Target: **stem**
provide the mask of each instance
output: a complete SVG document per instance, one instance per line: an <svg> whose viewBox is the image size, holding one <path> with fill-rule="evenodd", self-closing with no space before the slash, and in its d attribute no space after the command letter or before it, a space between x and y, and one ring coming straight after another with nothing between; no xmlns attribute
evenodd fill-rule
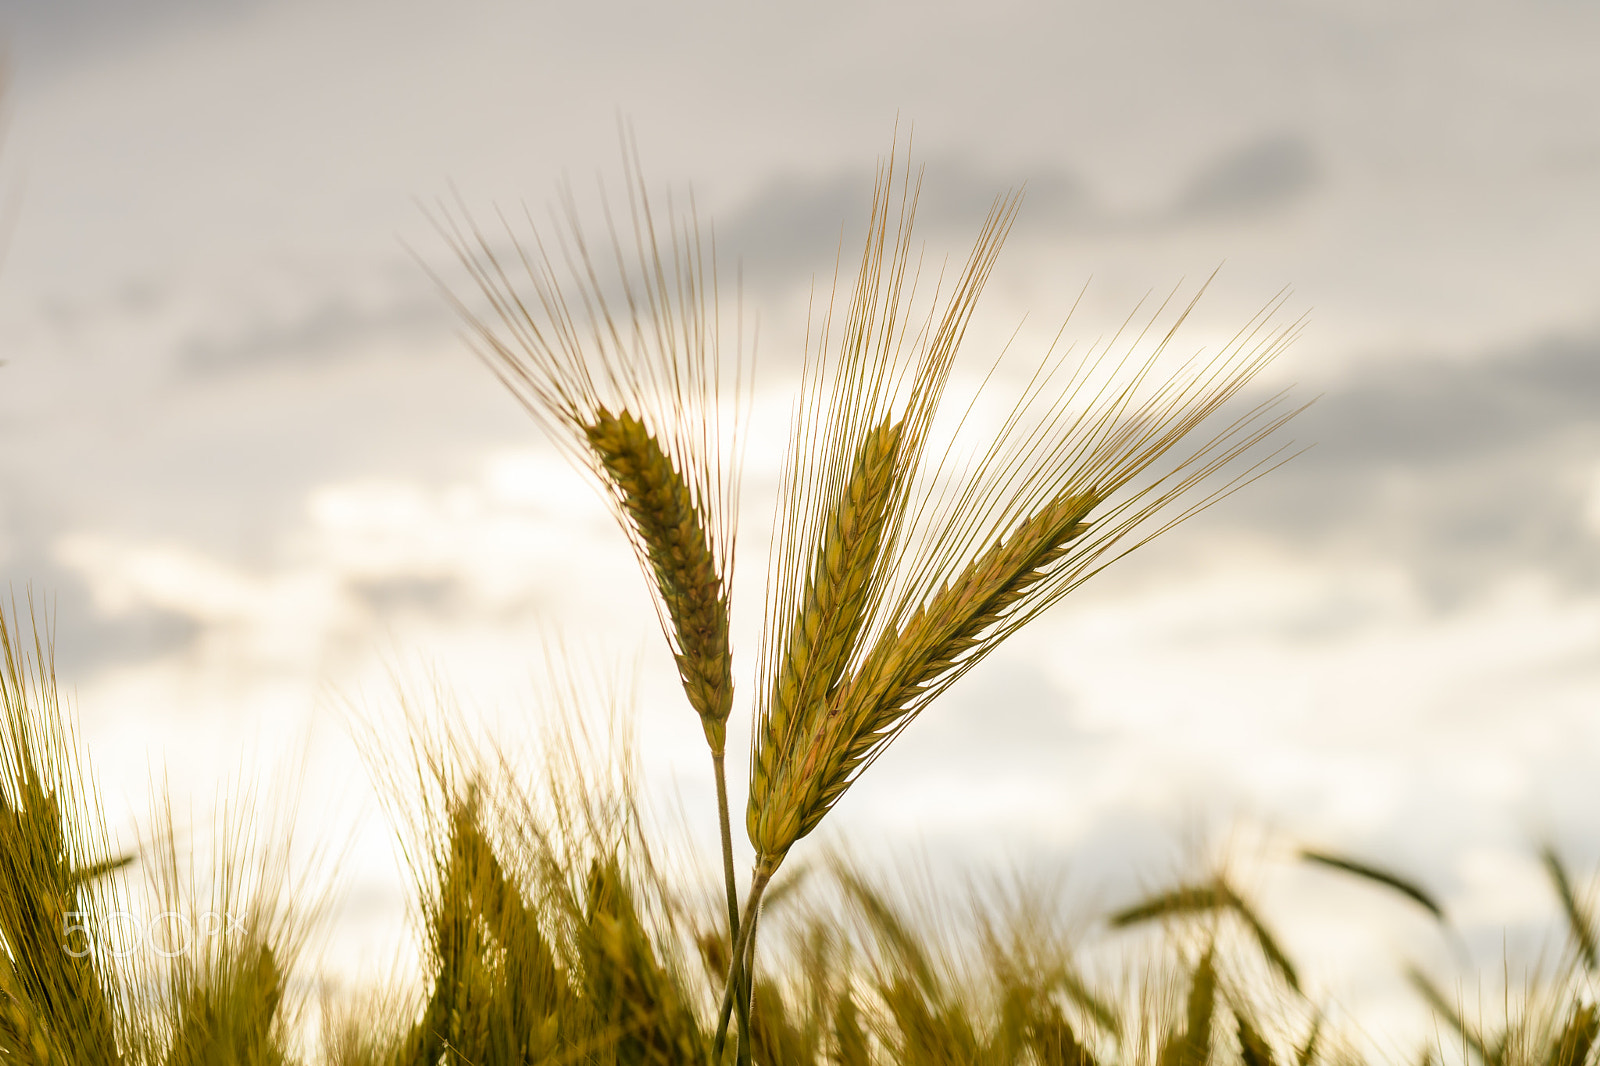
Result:
<svg viewBox="0 0 1600 1066"><path fill-rule="evenodd" d="M725 757L723 752L714 752L712 756L714 768L721 838L722 857L728 910L731 946L738 937L739 927L739 909L734 866L728 797L724 765Z"/></svg>
<svg viewBox="0 0 1600 1066"><path fill-rule="evenodd" d="M717 795L723 865L729 920L730 966L733 947L738 940L740 928L738 896L734 866L728 797L725 772L725 757L723 751L713 751L712 755ZM747 1030L749 1024L748 997L742 995L735 998L738 1009L738 1022L741 1034Z"/></svg>
<svg viewBox="0 0 1600 1066"><path fill-rule="evenodd" d="M736 993L747 970L744 960L750 946L750 936L756 923L754 919L762 895L776 868L776 863L763 856L758 861L752 876L752 883L745 909L745 919L741 925L730 956L729 971L719 1012L718 1025L713 1045L712 1062L719 1065L725 1047L728 1028L734 1002L742 998Z"/></svg>
<svg viewBox="0 0 1600 1066"><path fill-rule="evenodd" d="M741 1023L736 1050L736 1066L751 1066L753 1035L749 1021L749 1016L752 1005L754 970L753 964L759 930L759 910L749 914L746 919L749 926L748 945L737 992L737 1006L741 1016Z"/></svg>

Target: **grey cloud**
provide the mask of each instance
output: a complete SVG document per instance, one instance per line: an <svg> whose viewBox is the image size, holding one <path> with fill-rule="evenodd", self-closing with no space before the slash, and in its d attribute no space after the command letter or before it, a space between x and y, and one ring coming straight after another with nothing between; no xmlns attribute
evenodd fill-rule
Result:
<svg viewBox="0 0 1600 1066"><path fill-rule="evenodd" d="M146 660L186 648L199 636L200 625L188 616L146 605L111 617L98 609L89 584L80 572L58 559L53 548L69 507L43 487L32 484L15 470L0 469L0 571L7 593L22 610L31 598L39 619L50 619L54 630L54 655L60 675L68 684L107 667Z"/></svg>
<svg viewBox="0 0 1600 1066"><path fill-rule="evenodd" d="M410 576L376 580L357 581L350 584L351 593L377 618L386 618L402 612L418 612L436 617L453 613L463 604L467 593L461 581L453 576Z"/></svg>
<svg viewBox="0 0 1600 1066"><path fill-rule="evenodd" d="M182 651L191 646L202 633L202 624L187 615L146 605L118 615L106 615L97 609L87 583L78 572L35 550L9 553L4 559L5 573L21 613L30 596L40 625L48 620L53 636L52 647L58 676L69 686L109 667L143 662Z"/></svg>
<svg viewBox="0 0 1600 1066"><path fill-rule="evenodd" d="M328 361L364 353L363 342L382 335L425 330L447 332L453 320L443 297L418 295L372 308L342 296L327 297L293 318L256 318L230 336L203 335L192 337L180 347L179 369L198 376L246 371L265 366Z"/></svg>
<svg viewBox="0 0 1600 1066"><path fill-rule="evenodd" d="M1237 221L1267 213L1302 199L1318 184L1322 172L1315 150L1307 138L1282 132L1265 135L1226 152L1192 176L1172 203L1119 214L1108 211L1079 176L1053 163L1036 170L992 171L978 167L965 157L950 155L928 158L917 215L920 232L964 241L973 236L996 196L1009 189L1025 188L1024 231L1037 237L1058 238L1063 231L1104 233L1148 231L1213 219ZM786 174L770 181L740 209L724 217L717 227L718 249L742 257L747 278L760 286L784 287L815 276L826 280L843 242L842 270L852 269L871 194L874 173L866 168L821 175Z"/></svg>
<svg viewBox="0 0 1600 1066"><path fill-rule="evenodd" d="M137 4L121 0L17 0L7 5L0 20L0 31L19 41L24 57L39 57L47 63L108 50L123 49L145 38L156 36L175 24L230 21L247 15L268 4L272 0L141 0Z"/></svg>
<svg viewBox="0 0 1600 1066"><path fill-rule="evenodd" d="M1243 523L1304 550L1340 549L1405 565L1440 607L1470 598L1510 572L1547 572L1575 591L1600 588L1600 556L1594 531L1586 527L1585 510L1600 461L1600 331L1573 337L1546 339L1475 362L1409 361L1371 367L1355 380L1329 391L1293 428L1294 436L1315 446L1262 484L1231 500L1219 513L1227 523Z"/></svg>
<svg viewBox="0 0 1600 1066"><path fill-rule="evenodd" d="M842 246L841 270L852 271L871 198L874 172L866 168L816 176L789 174L771 180L739 210L725 215L716 227L719 253L741 257L747 279L759 286L784 287L815 275L825 281ZM997 196L1026 184L1024 211L1032 228L1078 224L1087 217L1091 206L1085 188L1077 176L1058 168L1031 173L993 173L977 168L967 159L956 157L929 158L917 209L918 232L971 239Z"/></svg>
<svg viewBox="0 0 1600 1066"><path fill-rule="evenodd" d="M1282 207L1304 196L1319 180L1319 163L1311 145L1303 138L1288 134L1274 134L1250 142L1225 154L1195 175L1173 209L1174 219L1236 218Z"/></svg>
<svg viewBox="0 0 1600 1066"><path fill-rule="evenodd" d="M1071 699L1054 685L1040 667L1024 658L1000 652L957 683L939 702L937 712L919 720L896 744L895 761L909 768L930 766L942 774L952 751L962 752L963 778L1006 780L1019 774L1055 776L1092 762L1107 739L1084 729L1077 719Z"/></svg>

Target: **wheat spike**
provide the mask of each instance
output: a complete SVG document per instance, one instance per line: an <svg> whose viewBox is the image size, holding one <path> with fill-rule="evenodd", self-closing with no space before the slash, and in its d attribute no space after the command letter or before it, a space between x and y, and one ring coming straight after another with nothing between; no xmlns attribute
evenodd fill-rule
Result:
<svg viewBox="0 0 1600 1066"><path fill-rule="evenodd" d="M670 457L641 421L625 410L615 415L602 406L584 431L639 539L667 615L675 646L675 657L684 689L701 722L714 754L724 751L726 723L732 708L732 688L728 601L704 519L691 490Z"/></svg>
<svg viewBox="0 0 1600 1066"><path fill-rule="evenodd" d="M902 425L882 423L861 442L848 484L831 510L824 537L816 553L799 612L789 631L789 640L768 705L754 762L747 820L751 841L763 855L782 855L799 834L814 768L791 758L798 743L824 711L828 697L846 667L864 623L894 500L902 437Z"/></svg>

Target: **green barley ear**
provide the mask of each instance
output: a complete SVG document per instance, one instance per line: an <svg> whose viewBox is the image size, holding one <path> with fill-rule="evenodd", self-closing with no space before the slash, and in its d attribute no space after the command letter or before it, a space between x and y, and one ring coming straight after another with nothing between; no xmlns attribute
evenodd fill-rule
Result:
<svg viewBox="0 0 1600 1066"><path fill-rule="evenodd" d="M181 835L169 795L158 795L154 808L155 835L144 851L149 910L168 919L151 937L155 949L139 952L140 971L134 978L156 994L146 1009L158 1017L163 1036L161 1061L170 1066L211 1066L222 1061L282 1066L292 1060L288 1051L305 987L294 974L311 933L318 901L305 878L292 861L295 828L292 807L267 802L259 791L246 787L235 791L216 813L211 867L202 874L179 844Z"/></svg>
<svg viewBox="0 0 1600 1066"><path fill-rule="evenodd" d="M798 826L797 837L811 832L885 743L919 708L969 667L999 631L1008 613L1088 529L1086 518L1101 499L1093 492L1067 494L1021 522L1016 530L971 563L916 611L903 627L885 627L853 676L829 694L823 728L813 729L810 736L816 756L800 769L810 781Z"/></svg>
<svg viewBox="0 0 1600 1066"><path fill-rule="evenodd" d="M580 935L586 997L597 1015L601 1032L612 1034L614 1062L651 1066L692 1066L706 1061L704 1038L682 991L663 964L635 908L632 894L615 858L595 859L588 874L585 895L585 926Z"/></svg>
<svg viewBox="0 0 1600 1066"><path fill-rule="evenodd" d="M429 928L428 957L434 973L433 988L421 1020L407 1034L399 1057L405 1062L434 1062L447 1046L472 1059L528 1055L536 1058L553 1053L559 1018L573 1013L560 973L535 915L505 870L484 833L482 803L471 788L464 797L450 801L448 840L432 861L435 886L425 904Z"/></svg>
<svg viewBox="0 0 1600 1066"><path fill-rule="evenodd" d="M1206 360L1193 360L1165 381L1154 370L1193 303L1161 334L1153 334L1166 303L1141 327L1090 350L1075 368L1054 351L998 428L981 429L988 446L966 448L967 415L957 416L942 455L927 450L954 360L1020 202L1015 194L998 197L953 285L919 298L911 234L920 179L899 178L897 153L878 173L865 247L840 327L830 299L808 342L806 367L780 490L760 667L762 690L752 748L747 826L757 857L713 1047L720 1054L731 1007L746 998L733 987L755 942L754 923L764 889L796 841L814 830L854 782L920 711L1019 628L1101 569L1271 468L1273 455L1250 466L1241 461L1292 417L1278 395L1228 419L1224 411L1299 331L1271 324L1277 300ZM1224 469L1233 479L1193 498Z"/></svg>
<svg viewBox="0 0 1600 1066"><path fill-rule="evenodd" d="M7 1056L6 1061L26 1066L69 1066L70 1060L60 1048L45 1019L22 991L10 962L0 960L0 1052Z"/></svg>

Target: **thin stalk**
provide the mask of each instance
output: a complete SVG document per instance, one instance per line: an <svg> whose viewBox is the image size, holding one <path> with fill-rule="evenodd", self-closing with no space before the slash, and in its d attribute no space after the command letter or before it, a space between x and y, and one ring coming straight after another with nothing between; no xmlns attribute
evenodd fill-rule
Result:
<svg viewBox="0 0 1600 1066"><path fill-rule="evenodd" d="M734 865L730 821L730 810L725 773L725 755L721 751L712 754L717 796L723 867L730 929L730 946L737 937L739 929L739 912Z"/></svg>
<svg viewBox="0 0 1600 1066"><path fill-rule="evenodd" d="M746 920L749 931L747 938L748 942L737 991L737 1006L742 1020L736 1051L736 1066L751 1066L753 1035L749 1023L749 1017L753 988L753 964L759 930L759 911L751 911Z"/></svg>
<svg viewBox="0 0 1600 1066"><path fill-rule="evenodd" d="M752 933L756 923L754 919L759 907L761 898L777 867L763 856L752 875L752 883L745 909L745 917L730 955L729 972L719 1012L718 1025L713 1045L712 1061L719 1064L725 1047L729 1023L735 1002L743 998L737 994L747 970L744 960L752 945Z"/></svg>
<svg viewBox="0 0 1600 1066"><path fill-rule="evenodd" d="M739 908L733 857L730 812L725 773L725 754L719 750L712 754L716 787L723 864L729 921L729 933L730 957L734 945L738 942L740 927ZM748 1027L748 999L744 996L737 996L740 1032L744 1032Z"/></svg>

